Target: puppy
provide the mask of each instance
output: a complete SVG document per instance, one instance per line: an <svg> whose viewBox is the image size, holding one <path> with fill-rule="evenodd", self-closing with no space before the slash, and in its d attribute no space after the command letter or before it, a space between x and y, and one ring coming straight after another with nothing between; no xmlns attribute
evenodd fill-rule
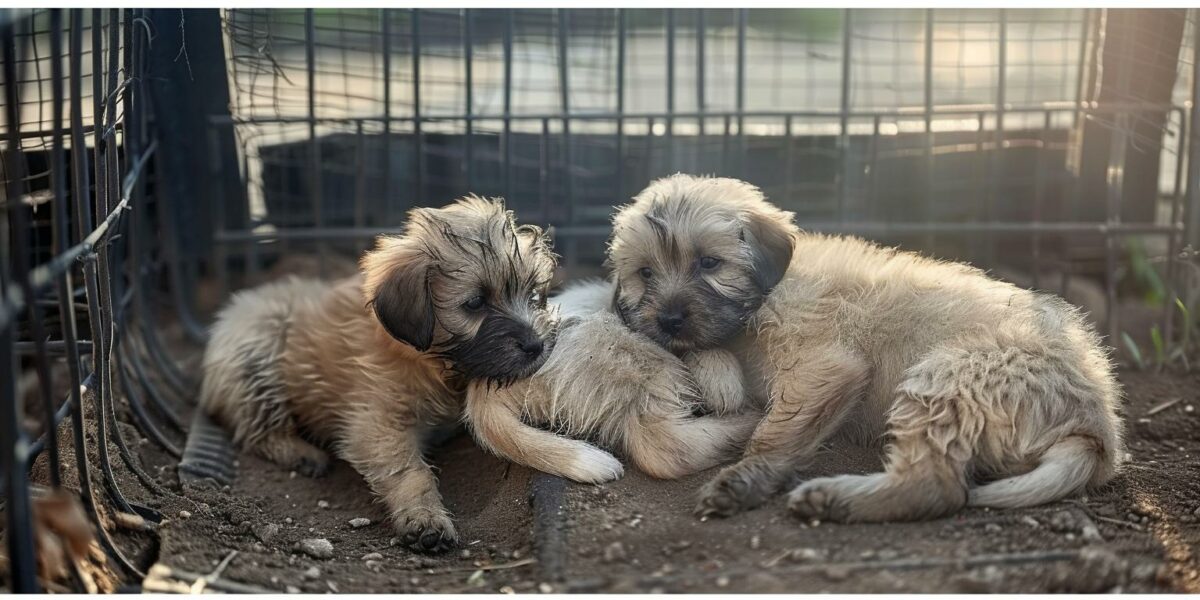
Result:
<svg viewBox="0 0 1200 600"><path fill-rule="evenodd" d="M516 225L503 203L470 196L444 208L411 210L402 235L381 237L361 261L361 274L332 284L295 278L239 293L218 316L205 354L201 406L232 430L237 444L282 466L315 476L325 471L330 459L318 445L329 447L360 472L386 505L405 545L420 551L440 551L456 542L456 531L437 489L435 478L422 456L422 441L438 426L459 421L467 380L502 382L530 375L544 363L552 343L556 320L545 301L556 260L539 228Z"/></svg>
<svg viewBox="0 0 1200 600"><path fill-rule="evenodd" d="M744 399L741 369L732 353L719 349L695 353L683 361L640 334L630 330L611 309L612 285L604 281L572 285L554 300L562 319L554 351L536 375L501 388L480 380L471 384L467 397L466 418L479 444L509 460L583 483L601 483L622 476L622 464L608 452L580 438L594 441L604 448L616 449L646 474L661 478L676 478L735 459L762 414L729 414L740 409ZM698 404L714 414L698 417L692 415Z"/></svg>
<svg viewBox="0 0 1200 600"><path fill-rule="evenodd" d="M802 233L792 224L791 215L768 204L757 188L740 181L677 175L654 182L617 215L610 255L619 303L633 327L677 352L720 346L736 350L746 371L749 392L769 402L768 414L758 426L740 462L724 469L702 489L697 512L703 516L723 516L756 506L810 463L822 443L839 431L867 442L888 435L885 473L814 479L792 490L788 506L800 517L846 521L886 521L934 518L967 506L1014 507L1045 503L1108 481L1122 457L1122 424L1116 412L1120 397L1106 350L1078 310L1057 298L993 280L977 269L873 245L860 239Z"/></svg>

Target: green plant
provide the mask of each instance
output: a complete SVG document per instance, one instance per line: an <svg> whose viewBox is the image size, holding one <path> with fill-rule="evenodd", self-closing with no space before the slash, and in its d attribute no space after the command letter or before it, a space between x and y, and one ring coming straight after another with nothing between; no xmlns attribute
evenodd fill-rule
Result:
<svg viewBox="0 0 1200 600"><path fill-rule="evenodd" d="M1140 349L1136 342L1125 332L1121 333L1122 340L1125 345L1128 352L1138 370L1145 370L1145 363Z"/></svg>

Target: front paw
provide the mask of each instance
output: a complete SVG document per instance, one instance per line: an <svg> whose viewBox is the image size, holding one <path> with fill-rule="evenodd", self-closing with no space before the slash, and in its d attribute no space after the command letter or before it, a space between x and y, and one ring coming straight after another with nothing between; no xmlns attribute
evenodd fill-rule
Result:
<svg viewBox="0 0 1200 600"><path fill-rule="evenodd" d="M414 551L424 553L439 553L445 551L458 544L458 537L453 522L445 512L422 508L403 510L394 516L394 524L403 545Z"/></svg>
<svg viewBox="0 0 1200 600"><path fill-rule="evenodd" d="M571 462L561 475L576 482L588 484L596 484L609 482L620 478L623 474L623 466L614 456L603 450L587 444L582 444L575 454Z"/></svg>
<svg viewBox="0 0 1200 600"><path fill-rule="evenodd" d="M746 401L742 370L735 356L728 351L716 349L689 353L682 358L695 383L704 408L707 412L719 415L734 413L740 411Z"/></svg>
<svg viewBox="0 0 1200 600"><path fill-rule="evenodd" d="M752 472L740 463L726 468L701 488L698 503L694 511L697 517L704 519L711 517L728 517L743 511L753 508L762 502L763 498L758 485Z"/></svg>

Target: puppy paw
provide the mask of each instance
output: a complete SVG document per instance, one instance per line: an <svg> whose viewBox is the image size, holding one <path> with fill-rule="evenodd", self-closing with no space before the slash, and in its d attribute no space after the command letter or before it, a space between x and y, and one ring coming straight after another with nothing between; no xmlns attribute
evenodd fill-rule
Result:
<svg viewBox="0 0 1200 600"><path fill-rule="evenodd" d="M728 517L758 505L762 500L750 475L741 469L739 464L723 469L720 473L701 488L697 505L694 512L696 516L702 519L713 517Z"/></svg>
<svg viewBox="0 0 1200 600"><path fill-rule="evenodd" d="M846 521L848 516L848 506L844 492L841 488L837 478L818 478L802 484L789 493L787 505L792 514L801 519L822 519L834 521Z"/></svg>
<svg viewBox="0 0 1200 600"><path fill-rule="evenodd" d="M701 399L702 405L706 412L721 415L737 412L742 408L746 401L742 370L735 356L728 351L717 349L689 353L683 357L683 361L688 368Z"/></svg>
<svg viewBox="0 0 1200 600"><path fill-rule="evenodd" d="M576 451L573 461L561 475L576 482L590 484L599 484L619 479L623 474L623 466L613 455L589 444L581 444Z"/></svg>
<svg viewBox="0 0 1200 600"><path fill-rule="evenodd" d="M394 523L402 544L411 550L423 553L441 553L458 544L458 537L452 520L444 512L421 508L415 508L401 511L394 516Z"/></svg>
<svg viewBox="0 0 1200 600"><path fill-rule="evenodd" d="M293 469L302 475L312 478L322 477L328 473L331 467L331 461L328 455L323 452L299 458Z"/></svg>

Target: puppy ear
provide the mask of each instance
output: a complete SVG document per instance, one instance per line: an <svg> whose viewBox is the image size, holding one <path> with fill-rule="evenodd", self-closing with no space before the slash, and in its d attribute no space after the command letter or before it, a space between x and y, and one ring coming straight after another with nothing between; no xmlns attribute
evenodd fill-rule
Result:
<svg viewBox="0 0 1200 600"><path fill-rule="evenodd" d="M434 324L433 304L428 282L429 266L425 260L410 260L396 266L377 286L371 302L376 317L388 333L397 340L407 343L419 351L426 351L432 343Z"/></svg>
<svg viewBox="0 0 1200 600"><path fill-rule="evenodd" d="M747 216L743 231L743 238L751 249L756 278L761 290L766 294L782 279L791 261L795 242L794 229L786 219L791 213L783 213L779 216L752 211Z"/></svg>
<svg viewBox="0 0 1200 600"><path fill-rule="evenodd" d="M620 299L621 291L619 280L614 274L614 279L612 283L613 292L610 304L612 312L614 312L625 326L630 326L626 309Z"/></svg>

